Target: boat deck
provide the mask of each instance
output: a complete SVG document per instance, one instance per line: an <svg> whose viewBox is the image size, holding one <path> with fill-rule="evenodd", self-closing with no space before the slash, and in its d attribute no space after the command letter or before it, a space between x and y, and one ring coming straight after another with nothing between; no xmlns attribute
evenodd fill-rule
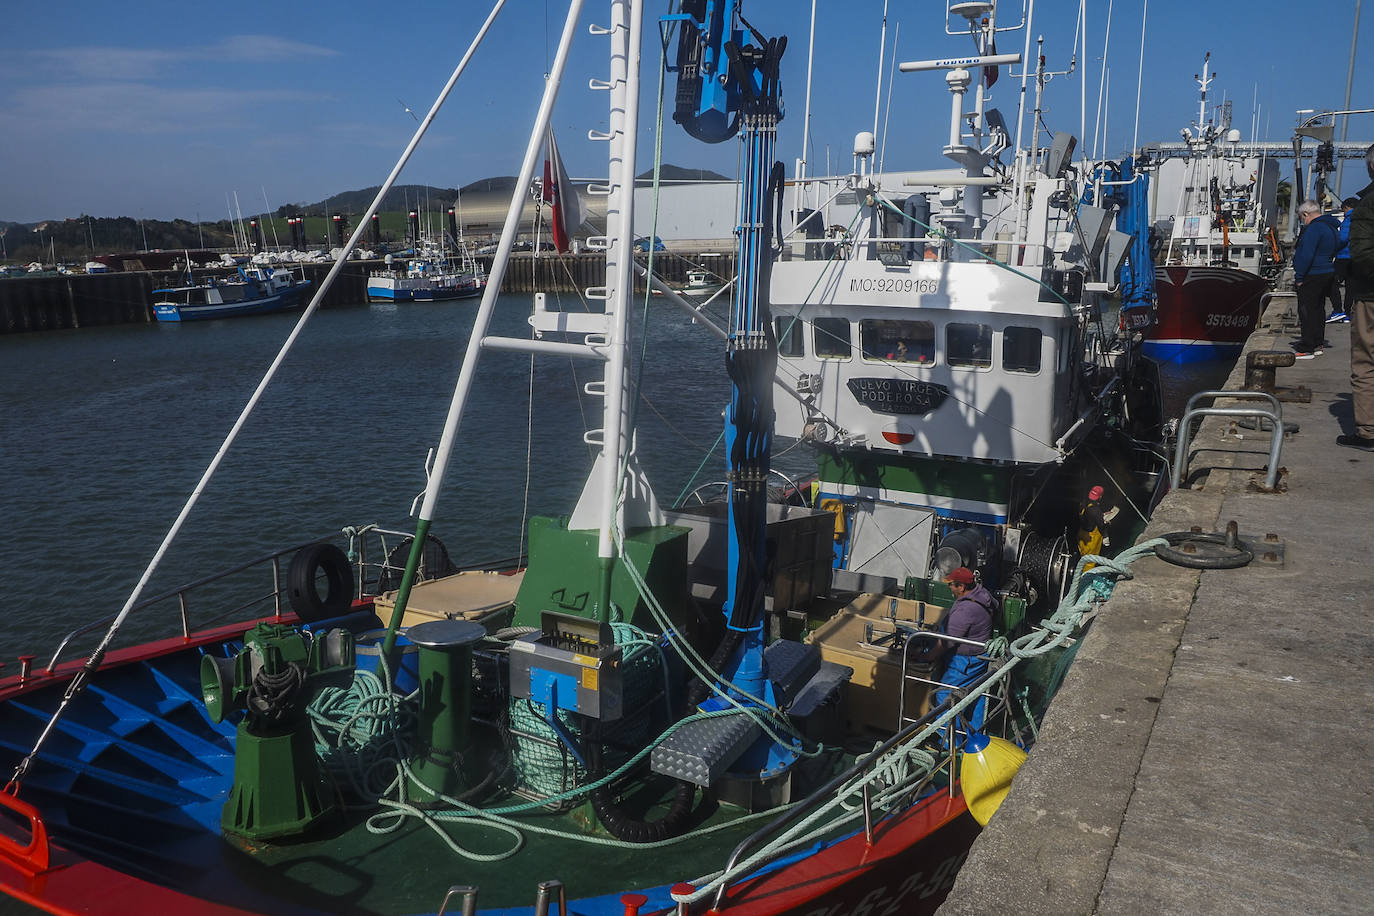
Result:
<svg viewBox="0 0 1374 916"><path fill-rule="evenodd" d="M1242 569L1197 571L1150 558L1135 565L1136 580L1121 584L1093 628L1044 723L1039 742L1002 808L978 841L941 914L1326 913L1367 913L1374 894L1374 808L1369 792L1374 740L1367 723L1374 714L1374 636L1369 625L1374 568L1367 559L1374 506L1374 456L1334 445L1335 436L1353 430L1349 369L1349 324L1332 324L1325 355L1278 370L1278 385L1310 388L1311 404L1284 402L1283 420L1301 427L1284 442L1279 493L1262 493L1269 436L1242 429L1238 440L1225 418L1209 418L1198 433L1189 472L1193 489L1172 492L1154 515L1145 537L1186 530L1222 531L1234 519L1243 538L1276 534L1283 546L1282 565L1257 561ZM1282 315L1293 299L1277 297L1246 350L1286 350L1296 333ZM1225 387L1242 387L1243 356Z"/></svg>

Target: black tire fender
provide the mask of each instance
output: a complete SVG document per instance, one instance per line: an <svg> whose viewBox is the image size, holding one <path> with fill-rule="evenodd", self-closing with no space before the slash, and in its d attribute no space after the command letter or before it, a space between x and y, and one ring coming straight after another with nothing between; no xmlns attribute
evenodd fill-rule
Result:
<svg viewBox="0 0 1374 916"><path fill-rule="evenodd" d="M353 569L345 553L337 545L326 543L315 543L302 548L293 556L288 573L288 597L292 608L303 622L310 623L344 615L351 609L353 598ZM319 580L322 575L328 588L324 596L319 595Z"/></svg>

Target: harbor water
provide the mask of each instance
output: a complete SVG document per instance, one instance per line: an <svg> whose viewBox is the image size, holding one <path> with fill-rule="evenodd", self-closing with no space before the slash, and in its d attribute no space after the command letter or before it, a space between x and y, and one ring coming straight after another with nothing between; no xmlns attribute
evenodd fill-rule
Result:
<svg viewBox="0 0 1374 916"><path fill-rule="evenodd" d="M20 652L48 653L70 630L117 614L299 316L287 314L176 325L130 325L0 336L0 513L6 525L2 560L12 582L8 612L0 622L0 660L11 665ZM411 505L426 483L426 450L436 447L477 307L471 301L422 305L360 304L315 314L144 591L147 597L281 548L368 523L412 530ZM595 366L510 353L486 353L431 530L462 566L516 556L522 548L522 519L533 514L566 514L575 503L593 456L581 434L598 423L600 400L581 393ZM718 443L728 391L721 344L670 305L654 300L635 360L644 395L637 408L641 458L662 503L673 503L689 485L723 478L724 459ZM1190 392L1219 383L1230 364L1165 368L1169 415L1177 415ZM528 337L529 297L506 294L499 302L494 333ZM171 604L156 616L130 618L115 647L176 630ZM775 465L801 472L811 460L808 450L777 443Z"/></svg>
<svg viewBox="0 0 1374 916"><path fill-rule="evenodd" d="M13 665L17 653L50 651L73 627L117 614L296 321L300 313L178 324L131 325L0 336L0 515L7 521L3 565L12 572L10 612L0 622L0 660ZM471 301L420 305L362 305L320 311L313 317L210 483L144 593L146 597L278 549L368 523L412 531L411 504L426 485L426 451L437 446L477 306ZM600 400L580 392L601 371L589 363L508 353L485 354L432 529L460 565L516 556L521 550L521 514L565 514L574 506L592 459L582 431L599 425ZM673 502L716 442L728 391L719 344L672 307L653 301L642 366L644 398L638 409L645 466L663 502ZM502 296L493 333L528 337L529 297ZM115 645L133 644L176 625L164 612L159 620L132 618ZM704 481L722 477L720 451L701 468Z"/></svg>

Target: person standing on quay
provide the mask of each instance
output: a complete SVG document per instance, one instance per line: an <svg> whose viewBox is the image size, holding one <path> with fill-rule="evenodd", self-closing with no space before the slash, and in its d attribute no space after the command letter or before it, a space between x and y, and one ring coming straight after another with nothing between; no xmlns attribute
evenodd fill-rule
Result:
<svg viewBox="0 0 1374 916"><path fill-rule="evenodd" d="M1301 337L1296 350L1296 359L1310 359L1322 352L1325 320L1325 303L1334 280L1334 257L1336 253L1339 224L1333 217L1322 216L1320 204L1313 200L1305 200L1298 207L1298 215L1304 225L1297 242L1293 257L1294 278L1297 290L1297 307Z"/></svg>
<svg viewBox="0 0 1374 916"><path fill-rule="evenodd" d="M1351 384L1354 408L1355 433L1336 437L1338 445L1374 452L1374 144L1365 153L1366 169L1372 182L1358 195L1360 199L1351 214L1349 240L1351 263L1346 309L1351 321Z"/></svg>
<svg viewBox="0 0 1374 916"><path fill-rule="evenodd" d="M1342 213L1337 241L1337 251L1334 259L1335 277L1331 297L1333 312L1327 319L1327 323L1347 322L1351 290L1349 279L1350 267L1349 234L1352 210L1358 202L1358 197L1348 197L1342 203ZM1342 301L1348 305L1342 306Z"/></svg>

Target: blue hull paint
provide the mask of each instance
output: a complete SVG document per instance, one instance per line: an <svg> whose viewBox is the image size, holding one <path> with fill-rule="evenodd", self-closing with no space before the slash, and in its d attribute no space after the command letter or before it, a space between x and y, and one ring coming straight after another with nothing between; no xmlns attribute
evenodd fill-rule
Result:
<svg viewBox="0 0 1374 916"><path fill-rule="evenodd" d="M1162 363L1181 364L1210 361L1236 356L1243 347L1243 343L1220 343L1208 341L1183 342L1177 341L1147 341L1143 343L1142 350L1145 355Z"/></svg>
<svg viewBox="0 0 1374 916"><path fill-rule="evenodd" d="M287 310L298 306L309 284L304 284L280 294L257 299L210 305L154 305L154 314L157 320L163 322L180 322L216 319L268 313Z"/></svg>
<svg viewBox="0 0 1374 916"><path fill-rule="evenodd" d="M411 301L411 291L403 289L397 290L386 288L380 288L368 287L367 292L368 298L373 300L388 301Z"/></svg>

